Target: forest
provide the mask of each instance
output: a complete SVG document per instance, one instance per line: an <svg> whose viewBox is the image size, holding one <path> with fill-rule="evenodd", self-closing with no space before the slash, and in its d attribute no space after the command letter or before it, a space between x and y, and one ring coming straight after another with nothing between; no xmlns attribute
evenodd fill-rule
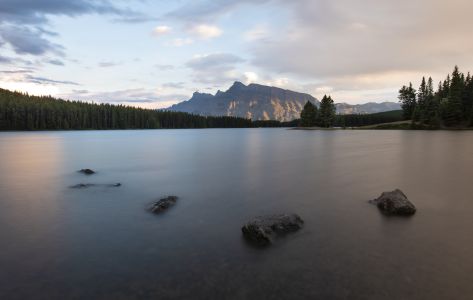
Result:
<svg viewBox="0 0 473 300"><path fill-rule="evenodd" d="M439 82L436 91L431 77L427 79L423 76L420 86L417 90L413 88L412 83L407 86L403 86L399 91L399 100L401 103L404 119L408 120L412 120L412 127L418 127L434 129L441 128L464 128L473 126L473 79L470 73L466 74L460 72L457 65L451 74L447 75L446 79Z"/></svg>
<svg viewBox="0 0 473 300"><path fill-rule="evenodd" d="M253 127L252 121L244 118L228 117L207 117L179 112L161 111L118 105L90 103L57 99L50 96L33 96L23 93L0 89L0 130L71 130L94 129L147 129L170 128L236 128Z"/></svg>
<svg viewBox="0 0 473 300"><path fill-rule="evenodd" d="M325 128L332 127L339 127L343 128L348 127L358 127L392 122L403 121L403 116L402 111L398 110L371 114L348 114L346 115L336 114L336 110L333 99L329 96L325 95L322 99L319 107L308 101L305 105L302 111L300 120L292 122L292 125L303 127L321 127Z"/></svg>
<svg viewBox="0 0 473 300"><path fill-rule="evenodd" d="M161 129L194 128L242 128L265 127L296 127L302 124L310 125L317 124L327 127L333 126L338 127L353 127L398 121L402 120L402 112L398 111L370 114L336 115L331 97L323 97L321 109L310 103L305 106L302 114L307 120L299 119L288 122L282 122L274 120L259 121L252 121L248 119L233 117L208 117L179 112L162 111L119 105L90 103L57 99L50 96L33 96L23 93L0 89L0 130L70 130L105 129Z"/></svg>

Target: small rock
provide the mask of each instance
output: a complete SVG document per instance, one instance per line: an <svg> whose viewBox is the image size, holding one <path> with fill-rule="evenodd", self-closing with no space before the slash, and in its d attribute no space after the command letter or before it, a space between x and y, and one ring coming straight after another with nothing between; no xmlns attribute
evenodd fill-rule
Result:
<svg viewBox="0 0 473 300"><path fill-rule="evenodd" d="M273 242L274 237L299 230L302 226L304 222L297 214L281 214L279 215L259 216L245 224L241 229L246 238L260 245L267 245Z"/></svg>
<svg viewBox="0 0 473 300"><path fill-rule="evenodd" d="M390 192L383 192L377 199L371 200L369 202L376 205L383 213L391 215L402 215L406 216L408 215L412 215L416 213L416 207L409 201L404 193L401 190L397 189Z"/></svg>
<svg viewBox="0 0 473 300"><path fill-rule="evenodd" d="M93 186L95 186L95 184L90 184L88 183L86 184L81 183L76 185L71 186L71 188L87 188Z"/></svg>
<svg viewBox="0 0 473 300"><path fill-rule="evenodd" d="M165 198L163 198L155 202L150 206L149 210L154 213L160 213L167 209L175 204L178 198L177 196L169 196Z"/></svg>
<svg viewBox="0 0 473 300"><path fill-rule="evenodd" d="M88 175L91 175L96 173L94 170L90 169L86 168L88 169L82 169L78 172Z"/></svg>
<svg viewBox="0 0 473 300"><path fill-rule="evenodd" d="M113 187L120 187L121 185L121 183L107 184L95 184L89 183L83 184L85 183L79 183L81 184L77 184L70 187L73 188L86 188L96 186Z"/></svg>

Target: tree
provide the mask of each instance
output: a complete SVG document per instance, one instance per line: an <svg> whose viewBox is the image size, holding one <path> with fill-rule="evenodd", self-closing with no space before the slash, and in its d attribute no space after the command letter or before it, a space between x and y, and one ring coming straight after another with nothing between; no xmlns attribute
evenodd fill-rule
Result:
<svg viewBox="0 0 473 300"><path fill-rule="evenodd" d="M423 125L427 125L431 128L435 128L443 126L449 127L456 126L473 126L473 76L469 73L465 74L460 72L456 65L451 75L450 73L445 80L439 82L438 89L435 93L433 87L433 81L431 77L426 81L424 77L417 93L417 100L412 119L419 122ZM402 107L406 118L409 113L410 104L409 99L409 87L403 86L399 92L399 98L402 104Z"/></svg>
<svg viewBox="0 0 473 300"><path fill-rule="evenodd" d="M413 120L416 121L425 122L425 118L428 91L427 90L427 84L425 78L426 77L423 77L419 88L417 94L417 103L415 111Z"/></svg>
<svg viewBox="0 0 473 300"><path fill-rule="evenodd" d="M401 104L402 109L403 111L403 115L405 120L409 120L412 119L416 105L416 90L412 87L412 83L409 83L409 86L404 86L399 90L399 94L398 98Z"/></svg>
<svg viewBox="0 0 473 300"><path fill-rule="evenodd" d="M437 127L440 125L439 106L440 100L438 96L434 95L433 81L431 77L428 78L427 84L425 89L424 102L423 122L431 127Z"/></svg>
<svg viewBox="0 0 473 300"><path fill-rule="evenodd" d="M317 125L317 120L318 110L316 106L309 101L307 101L307 102L304 106L303 110L301 112L300 126L303 127L312 127Z"/></svg>
<svg viewBox="0 0 473 300"><path fill-rule="evenodd" d="M454 70L452 74L451 81L449 89L448 100L446 104L445 119L445 124L448 126L452 126L459 125L462 121L463 117L462 106L462 98L464 86L464 79L462 79L462 75L459 71L458 66L455 66Z"/></svg>
<svg viewBox="0 0 473 300"><path fill-rule="evenodd" d="M336 108L334 104L334 102L330 96L328 96L324 95L320 105L318 122L321 127L327 127L325 128L331 127L334 121L335 117Z"/></svg>

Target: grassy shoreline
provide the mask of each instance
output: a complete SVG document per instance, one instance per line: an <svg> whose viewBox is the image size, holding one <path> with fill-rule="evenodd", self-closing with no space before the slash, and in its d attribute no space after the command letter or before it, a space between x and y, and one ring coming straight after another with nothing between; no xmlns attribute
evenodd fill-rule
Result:
<svg viewBox="0 0 473 300"><path fill-rule="evenodd" d="M473 130L473 127L446 127L432 128L422 124L412 124L412 121L408 120L406 121L400 121L385 123L376 124L356 127L335 127L331 128L313 127L300 127L290 128L290 130L306 130L310 131L317 130L420 130L437 131L439 130L454 131Z"/></svg>

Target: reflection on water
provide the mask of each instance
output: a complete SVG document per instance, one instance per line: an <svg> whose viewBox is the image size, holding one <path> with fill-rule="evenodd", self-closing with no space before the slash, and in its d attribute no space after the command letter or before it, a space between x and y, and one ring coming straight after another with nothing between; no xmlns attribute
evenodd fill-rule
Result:
<svg viewBox="0 0 473 300"><path fill-rule="evenodd" d="M0 299L140 299L144 298L257 299L317 298L322 299L430 299L438 298L467 299L473 294L471 282L473 269L473 200L473 154L473 132L349 131L293 131L281 129L210 130L95 131L75 132L0 133ZM305 228L265 250L250 247L242 238L239 226L254 215L296 211L306 220ZM382 192L400 187L418 207L418 213L410 219L387 218L366 202ZM152 201L174 193L181 198L174 208L159 216L147 213L144 208ZM79 183L94 183L99 185L85 189L71 189L67 187ZM82 168L92 168L98 171L97 175L85 176L75 171ZM122 187L112 189L103 184L122 182Z"/></svg>

